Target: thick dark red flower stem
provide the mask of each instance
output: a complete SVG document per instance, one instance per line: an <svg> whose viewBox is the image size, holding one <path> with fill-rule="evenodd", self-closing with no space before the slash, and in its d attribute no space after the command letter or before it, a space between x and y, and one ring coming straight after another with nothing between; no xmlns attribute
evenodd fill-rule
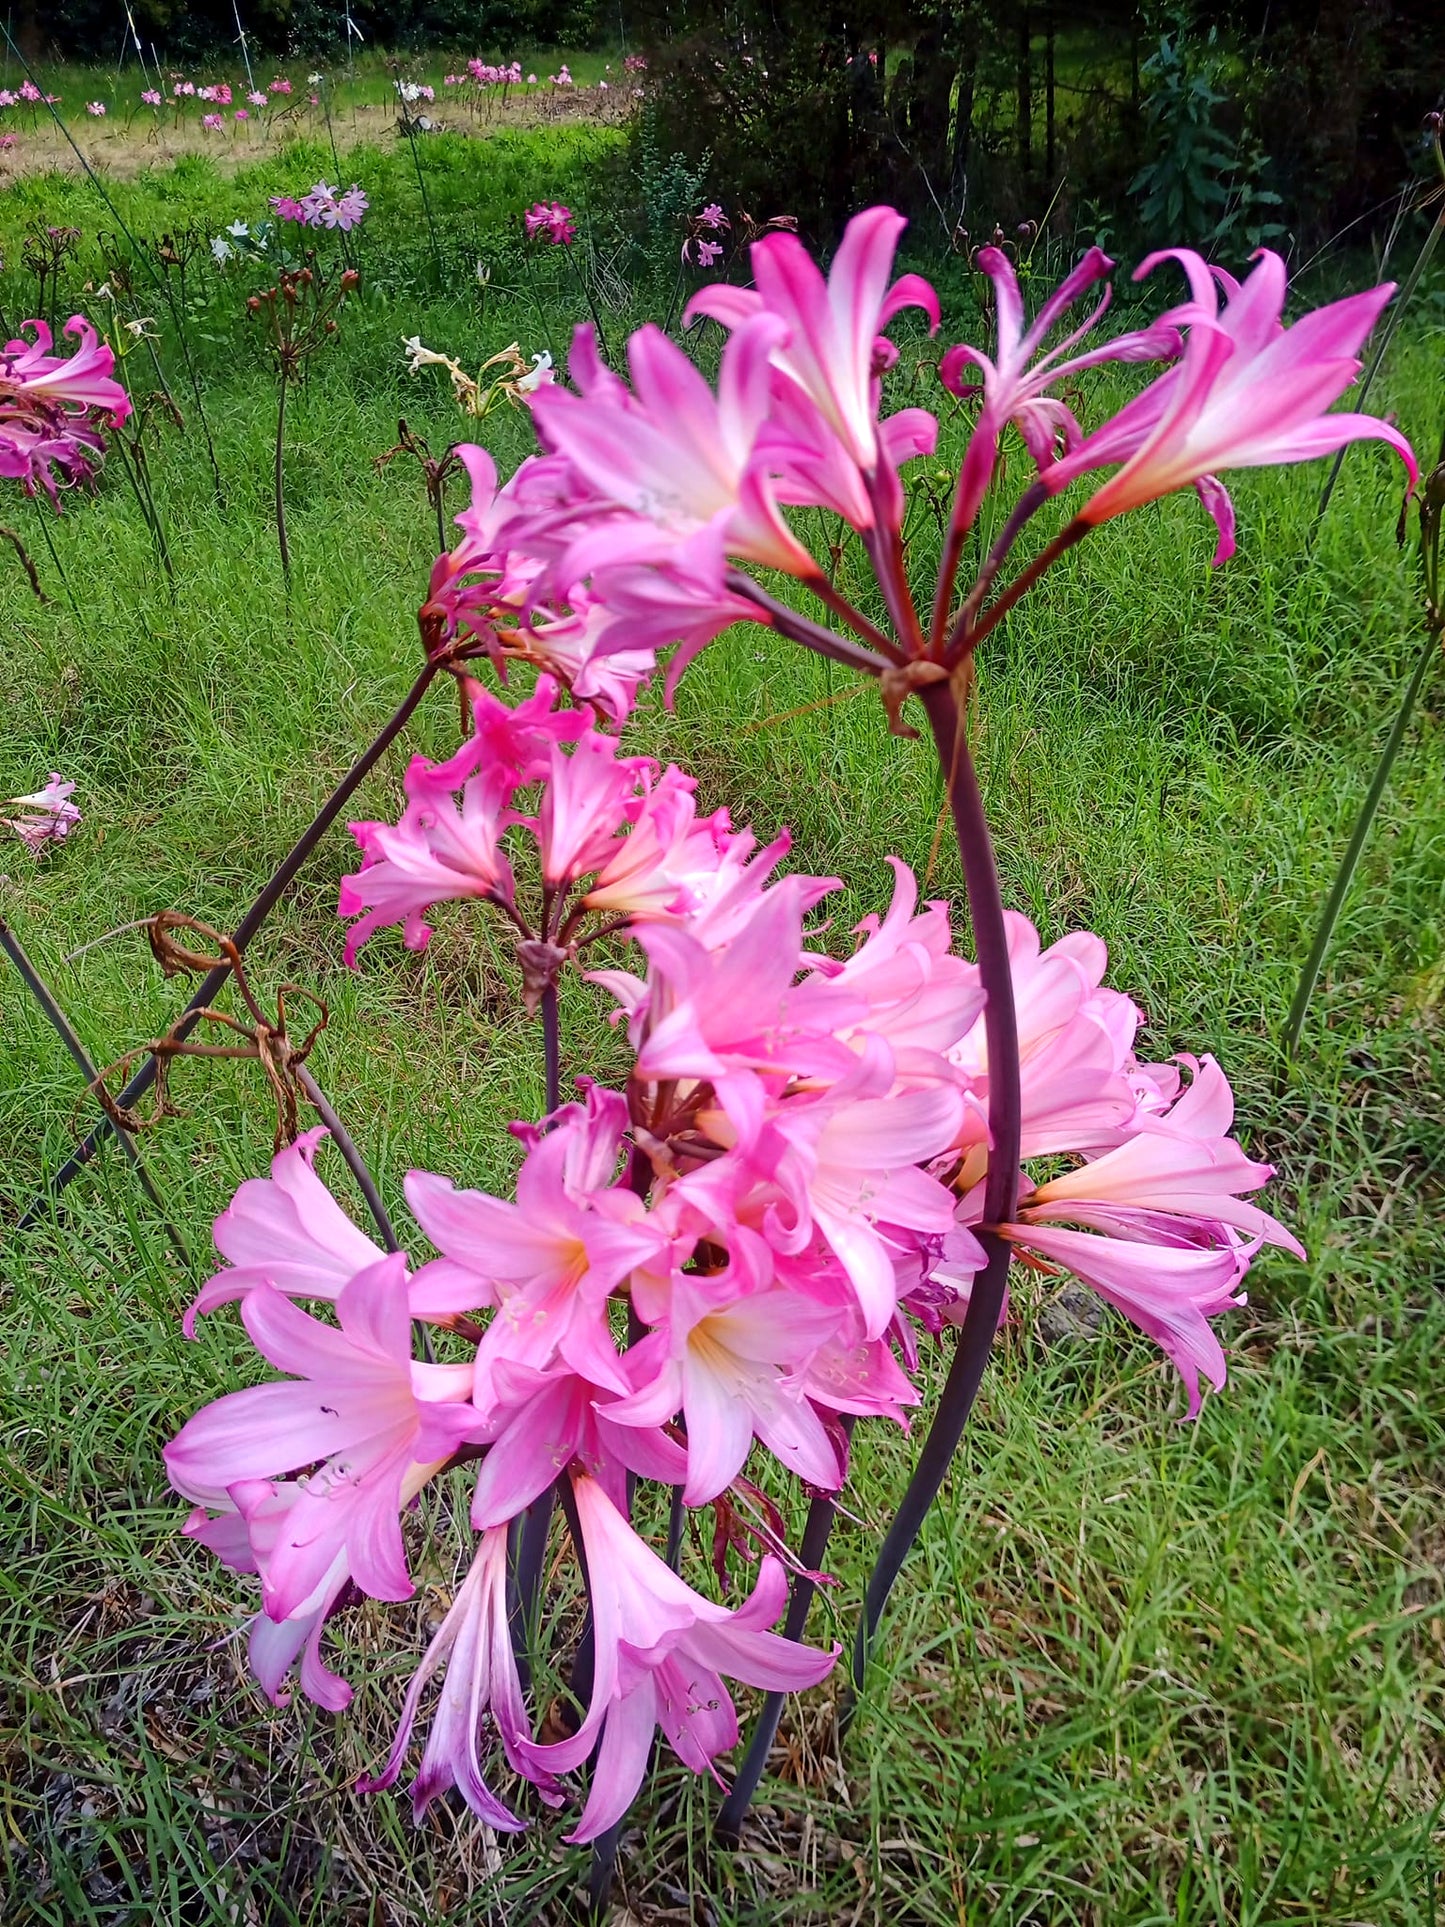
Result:
<svg viewBox="0 0 1445 1927"><path fill-rule="evenodd" d="M441 665L429 659L396 711L366 750L358 757L251 905L232 935L236 949L242 951L257 933L351 797L418 708ZM114 1127L107 1116L89 1133L18 1222L16 1229L30 1228L43 1219L69 1183L88 1162ZM200 1010L214 1002L231 972L228 963L209 972L196 989L170 1035L180 1041L195 1027ZM150 1089L156 1074L156 1059L150 1056L120 1094L117 1107L131 1107Z"/></svg>
<svg viewBox="0 0 1445 1927"><path fill-rule="evenodd" d="M920 690L947 786L964 873L978 968L987 999L984 1012L988 1065L988 1120L991 1140L982 1219L987 1226L1011 1221L1017 1206L1021 1133L1019 1048L1004 908L982 799L951 684L938 682ZM987 1254L987 1264L976 1277L936 1415L870 1576L852 1657L853 1689L861 1690L871 1643L893 1586L946 1475L978 1391L1002 1311L1010 1256L1006 1242L991 1230L977 1233Z"/></svg>

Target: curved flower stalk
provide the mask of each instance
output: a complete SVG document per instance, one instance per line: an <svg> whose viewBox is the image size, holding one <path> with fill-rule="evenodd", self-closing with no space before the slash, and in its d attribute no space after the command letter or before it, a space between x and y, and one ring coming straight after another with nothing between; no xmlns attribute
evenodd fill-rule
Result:
<svg viewBox="0 0 1445 1927"><path fill-rule="evenodd" d="M341 888L350 962L383 925L420 950L438 904L488 904L514 927L524 993L545 1019L548 1114L513 1127L524 1151L514 1195L495 1196L458 1174L410 1173L406 1199L435 1257L383 1256L324 1204L312 1140L239 1197L216 1234L233 1267L205 1286L195 1312L235 1299L262 1353L323 1391L264 1385L193 1419L171 1450L172 1477L203 1508L193 1530L263 1582L259 1671L269 1691L298 1654L304 1689L338 1702L316 1642L347 1581L384 1599L408 1592L393 1515L432 1479L470 1481L474 1558L416 1678L378 1786L398 1779L429 1680L443 1674L413 1799L418 1809L449 1783L496 1827L520 1825L525 1802L494 1790L498 1772L521 1777L546 1806L578 1798L571 1775L593 1765L573 1840L596 1840L603 1872L659 1729L693 1771L712 1770L738 1737L728 1678L763 1689L765 1736L784 1692L823 1678L835 1656L773 1635L787 1592L784 1529L747 1475L766 1452L814 1497L808 1560L820 1563L858 1420L876 1416L906 1429L942 1341L948 1381L867 1591L854 1672L960 1436L1007 1303L1015 1254L1028 1281L1072 1272L1157 1343L1179 1373L1190 1414L1227 1371L1217 1331L1262 1244L1301 1248L1253 1199L1271 1173L1236 1144L1229 1084L1213 1059L1147 1063L1134 1054L1140 1012L1104 982L1104 944L1080 931L1049 947L1004 904L958 700L973 651L1058 554L1126 502L1204 479L1198 464L1283 458L1381 427L1325 415L1379 293L1280 330L1269 261L1219 311L1204 264L1185 256L1192 300L1146 330L1085 350L1099 312L1050 352L1050 329L1109 265L1091 254L1027 330L1010 276L998 262L1000 345L945 357L947 379L976 363L984 391L949 527L966 532L1012 422L1038 467L971 587L956 592L959 538L920 601L903 541L907 460L933 447L937 422L921 408L883 414L894 317L912 305L937 324L937 299L916 277L891 278L900 217L878 208L855 221L826 280L792 235L772 234L753 247L755 289L709 288L699 306L730 331L715 392L658 331L633 336L625 382L579 329L570 377L531 395L542 449L502 485L481 449L462 450L474 487L457 548L437 560L422 618L431 662L460 679L465 740L442 764L413 760L400 820L353 825L364 861ZM787 836L769 845L698 808L690 777L622 751L616 732L669 648L669 689L700 647L745 617L876 678L894 727L918 694L940 758L963 862L974 955L955 950L949 916L895 859L892 904L830 951L810 920L839 880L786 872ZM545 1740L504 1636L509 1542L541 1572L556 1490L591 1607L574 1708ZM731 1610L686 1581L639 1531L638 1480L671 1485L675 1509L712 1508L718 1571L751 1538L766 1554L750 1597ZM626 1037L630 1070L616 1090L579 1078L577 1102L560 1103L555 1002L563 967L585 962ZM795 505L830 506L860 535L885 613L875 623L836 590L789 518ZM1101 360L1179 355L1114 421L1088 431L1049 387ZM1077 474L1120 469L1025 569L1004 578L1019 530ZM448 1330L465 1363L427 1368L401 1343L408 1318ZM505 702L469 679L484 656L502 678L522 662L542 671L526 698ZM789 1634L800 1637L817 1569L795 1563ZM767 1744L752 1747L726 1807L737 1825ZM827 621L778 599L758 568L810 592ZM339 1329L307 1317L297 1297L335 1306ZM1260 385L1283 358L1298 379ZM1230 393L1230 435L1209 412Z"/></svg>

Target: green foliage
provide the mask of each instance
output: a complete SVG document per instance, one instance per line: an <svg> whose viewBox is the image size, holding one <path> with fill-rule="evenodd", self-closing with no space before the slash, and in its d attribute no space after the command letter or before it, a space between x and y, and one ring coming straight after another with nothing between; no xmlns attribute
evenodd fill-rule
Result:
<svg viewBox="0 0 1445 1927"><path fill-rule="evenodd" d="M1427 691L1346 910L1293 1092L1273 1095L1273 1037L1416 644L1413 567L1394 550L1395 476L1359 449L1311 550L1319 473L1264 470L1238 479L1240 555L1211 573L1212 531L1190 497L1101 529L988 643L977 689L977 744L1008 897L1054 937L1086 924L1109 941L1112 979L1146 1007L1145 1051L1216 1050L1229 1065L1250 1150L1279 1167L1273 1206L1300 1226L1310 1261L1269 1257L1225 1331L1232 1381L1188 1427L1170 1367L1117 1320L1098 1330L1052 1282L1023 1277L965 1447L899 1588L856 1724L840 1750L826 1692L788 1708L778 1773L738 1855L711 1850L715 1787L668 1768L651 1785L621 1854L631 1912L742 1927L850 1920L956 1927L961 1917L1115 1927L1423 1926L1438 1903L1445 1768L1445 1545L1441 1533L1445 1015L1445 760L1438 681ZM118 1161L104 1155L70 1192L59 1223L17 1238L12 1213L72 1146L84 1104L72 1065L6 966L0 968L0 1427L0 1639L7 1797L0 1917L21 1927L350 1927L572 1923L585 1856L557 1845L558 1822L500 1841L445 1807L414 1831L401 1799L353 1790L385 1754L412 1659L453 1586L466 1523L434 1512L414 1603L347 1612L334 1629L359 1697L343 1720L264 1702L244 1669L243 1585L183 1538L158 1451L190 1409L255 1369L228 1311L187 1344L177 1318L207 1270L209 1221L271 1148L265 1097L225 1065L188 1064L146 1155L195 1256L188 1272ZM529 199L592 193L608 154L552 130L531 140L426 143L430 188L457 242L451 293L428 290L425 232L406 150L346 157L374 200L359 239L363 289L297 403L287 461L296 587L284 600L267 502L274 395L239 313L246 282L196 266L187 321L227 490L219 507L195 425L152 457L178 572L173 599L116 470L59 517L9 498L53 601L41 606L0 556L0 795L61 768L78 781L83 827L43 865L6 846L0 902L100 1062L163 1028L178 1003L134 931L72 958L75 947L168 903L229 925L412 678L434 529L416 470L373 467L403 413L434 449L480 431L505 474L531 446L521 413L462 423L443 381L405 375L398 343L415 332L466 363L582 318L575 283L526 283L508 247ZM501 1127L542 1102L541 1055L492 924L454 904L422 956L382 933L347 972L334 902L356 851L338 828L252 951L256 983L303 982L333 1010L313 1063L410 1236L400 1187L412 1164L502 1186L512 1148ZM953 852L932 859L937 791L927 746L888 737L873 699L828 665L749 631L723 637L639 723L639 747L693 769L702 800L769 836L790 822L799 866L848 876L826 943L887 901L889 850L913 862L928 894L960 898ZM300 148L228 180L206 162L110 185L136 234L252 217L330 156ZM842 1634L914 1446L863 1427L816 1634ZM59 176L0 196L3 310L25 312L15 237L48 211L87 230L64 294L103 272L93 187ZM1420 441L1438 413L1438 342L1411 322L1386 361L1378 399ZM439 691L355 801L358 817L394 813L407 758L454 742L455 709ZM623 1056L603 999L581 989L563 1008L565 1067L614 1073ZM950 341L979 322L958 258L936 268ZM160 361L188 412L175 325L139 272L133 308L158 314ZM889 376L889 407L930 398L919 331ZM1129 393L1130 371L1106 371L1078 402L1089 424ZM938 539L926 510L910 526L910 563L926 578ZM957 465L967 420L947 410L937 466ZM466 255L473 240L497 267L483 304ZM858 594L866 572L845 544L840 586Z"/></svg>
<svg viewBox="0 0 1445 1927"><path fill-rule="evenodd" d="M1264 210L1279 206L1279 196L1260 185L1266 159L1258 145L1234 137L1221 123L1230 103L1224 90L1228 61L1213 26L1202 42L1182 26L1162 36L1157 50L1144 64L1144 119L1152 155L1131 182L1131 192L1142 197L1138 215L1149 238L1215 249L1228 237L1249 252L1284 230L1278 223L1264 220Z"/></svg>

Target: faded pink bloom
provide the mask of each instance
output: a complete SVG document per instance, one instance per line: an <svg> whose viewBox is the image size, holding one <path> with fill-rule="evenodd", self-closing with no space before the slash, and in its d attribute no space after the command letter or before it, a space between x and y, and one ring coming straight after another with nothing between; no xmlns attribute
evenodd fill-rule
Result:
<svg viewBox="0 0 1445 1927"><path fill-rule="evenodd" d="M202 126L209 130L216 130L224 127L224 121L222 116L218 114L207 114L202 116Z"/></svg>
<svg viewBox="0 0 1445 1927"><path fill-rule="evenodd" d="M22 82L18 90L19 98L32 103L41 100L40 90L28 79Z"/></svg>
<svg viewBox="0 0 1445 1927"><path fill-rule="evenodd" d="M269 92L274 95L286 96L292 92L292 86L289 80L278 76L269 83Z"/></svg>
<svg viewBox="0 0 1445 1927"><path fill-rule="evenodd" d="M752 1596L735 1612L713 1604L692 1590L643 1542L593 1479L573 1473L572 1485L589 1577L595 1640L594 1686L587 1716L574 1736L553 1746L531 1744L523 1748L534 1769L563 1771L581 1765L601 1739L588 1802L569 1842L590 1841L622 1817L637 1793L659 1724L672 1749L693 1772L713 1771L716 1758L737 1743L738 1721L722 1675L767 1690L796 1690L819 1682L838 1656L783 1639L768 1630L786 1605L787 1578L779 1561L765 1557Z"/></svg>
<svg viewBox="0 0 1445 1927"><path fill-rule="evenodd" d="M0 823L11 830L37 857L52 844L64 841L81 820L81 812L70 800L75 788L75 783L64 780L59 773L52 772L48 782L41 791L0 801L0 810L15 810L23 813L17 817L0 816Z"/></svg>
<svg viewBox="0 0 1445 1927"><path fill-rule="evenodd" d="M1260 249L1257 265L1242 286L1188 250L1168 250L1141 263L1136 279L1167 258L1180 260L1190 281L1192 300L1177 316L1189 326L1183 359L1045 472L1051 494L1085 473L1117 462L1122 466L1079 510L1080 520L1095 524L1193 484L1220 530L1215 565L1234 553L1234 508L1217 472L1227 469L1279 464L1327 455L1362 437L1383 440L1401 457L1413 489L1419 472L1413 451L1398 430L1372 415L1326 412L1361 370L1357 353L1394 290L1392 283L1328 304L1285 328L1280 320L1286 295L1286 268L1276 253ZM1227 296L1220 312L1215 282Z"/></svg>
<svg viewBox="0 0 1445 1927"><path fill-rule="evenodd" d="M254 90L248 93L247 98L251 105L258 107L266 107L269 103L267 94L259 90Z"/></svg>
<svg viewBox="0 0 1445 1927"><path fill-rule="evenodd" d="M235 109L234 118L238 122L246 122L249 118L248 110L244 108Z"/></svg>
<svg viewBox="0 0 1445 1927"><path fill-rule="evenodd" d="M482 1776L481 1759L485 1721L490 1719L512 1769L532 1780L548 1805L560 1805L561 1797L550 1775L534 1766L522 1749L531 1737L509 1625L506 1527L484 1532L466 1579L421 1660L407 1694L393 1746L381 1773L360 1783L361 1791L374 1792L392 1786L399 1776L427 1683L440 1665L446 1668L419 1771L411 1787L413 1815L419 1823L431 1802L452 1786L460 1791L469 1808L487 1826L512 1833L526 1826L494 1795Z"/></svg>
<svg viewBox="0 0 1445 1927"><path fill-rule="evenodd" d="M86 112L94 117L104 117L108 111L105 103L97 100L86 103Z"/></svg>
<svg viewBox="0 0 1445 1927"><path fill-rule="evenodd" d="M162 94L156 89L146 89L141 92L140 99L144 104L156 107L162 104Z"/></svg>

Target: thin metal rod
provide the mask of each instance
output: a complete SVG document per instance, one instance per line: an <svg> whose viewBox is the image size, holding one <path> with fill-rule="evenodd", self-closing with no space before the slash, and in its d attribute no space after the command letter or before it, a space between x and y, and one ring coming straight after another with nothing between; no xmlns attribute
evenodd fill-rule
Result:
<svg viewBox="0 0 1445 1927"><path fill-rule="evenodd" d="M369 747L359 756L251 905L232 935L235 948L241 952L256 934L351 797L417 709L439 669L439 663L428 661L396 711ZM37 1223L92 1156L108 1132L115 1128L107 1116L92 1130L18 1222L18 1228L28 1228ZM182 1014L167 1035L180 1042L195 1028L201 1009L213 1002L231 973L227 963L210 971L193 993ZM156 1076L157 1060L152 1055L121 1092L118 1103L129 1107L149 1090Z"/></svg>
<svg viewBox="0 0 1445 1927"><path fill-rule="evenodd" d="M58 1035L89 1088L95 1088L99 1075L78 1035L8 923L0 917L0 943L22 980ZM131 1165L146 1195L161 1214L164 1226L184 1264L189 1268L191 1260L184 1238L167 1214L167 1206L129 1135L120 1130L117 1135L123 1153Z"/></svg>
<svg viewBox="0 0 1445 1927"><path fill-rule="evenodd" d="M374 1180L354 1141L337 1113L325 1096L308 1066L302 1064L295 1067L295 1077L325 1125L357 1183L388 1252L397 1254L401 1247Z"/></svg>

